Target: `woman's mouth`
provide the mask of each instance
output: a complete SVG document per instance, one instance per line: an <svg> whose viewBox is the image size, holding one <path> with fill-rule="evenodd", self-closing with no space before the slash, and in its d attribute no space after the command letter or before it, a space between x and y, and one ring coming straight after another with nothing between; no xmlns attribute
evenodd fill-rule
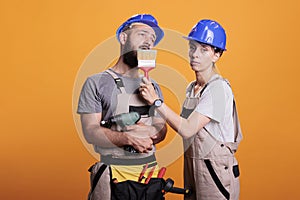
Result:
<svg viewBox="0 0 300 200"><path fill-rule="evenodd" d="M191 61L190 64L192 66L201 64L200 63L195 61Z"/></svg>

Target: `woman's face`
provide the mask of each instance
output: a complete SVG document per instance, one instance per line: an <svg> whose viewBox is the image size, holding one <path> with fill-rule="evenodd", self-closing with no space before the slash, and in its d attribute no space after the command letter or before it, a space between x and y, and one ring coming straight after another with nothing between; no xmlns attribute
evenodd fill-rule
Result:
<svg viewBox="0 0 300 200"><path fill-rule="evenodd" d="M220 53L215 53L214 49L211 46L199 43L199 42L192 40L190 40L189 45L189 51L190 65L193 71L200 72L206 71L208 69L213 67L213 63L217 61L220 55L218 54Z"/></svg>

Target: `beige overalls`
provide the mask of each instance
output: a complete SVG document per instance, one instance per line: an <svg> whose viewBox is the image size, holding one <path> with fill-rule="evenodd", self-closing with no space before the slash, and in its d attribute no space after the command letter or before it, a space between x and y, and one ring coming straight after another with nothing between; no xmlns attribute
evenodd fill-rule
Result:
<svg viewBox="0 0 300 200"><path fill-rule="evenodd" d="M102 148L98 146L95 146L95 151L101 154L101 162L98 162L89 169L91 173L90 179L91 183L91 188L95 184L95 188L90 190L88 198L90 200L111 200L111 187L110 182L112 178L112 174L114 173L111 168L107 167L100 169L103 171L99 180L95 183L93 182L98 171L105 162L106 165L125 166L131 170L131 166L135 166L140 165L141 167L138 172L142 171L144 164L149 163L149 170L151 166L157 165L154 153L155 149L154 145L151 152L147 153L129 153L122 148L118 147L110 148ZM117 107L114 115L125 113L132 111L138 111L134 108L146 110L138 112L142 115L140 121L149 126L152 122L152 118L148 115L150 110L147 110L148 105L141 100L138 94L126 94L125 88L121 79L111 70L106 70L114 79L117 86L121 93L117 97ZM112 129L120 131L121 127L117 126L113 126Z"/></svg>
<svg viewBox="0 0 300 200"><path fill-rule="evenodd" d="M217 200L226 199L235 200L239 199L239 191L240 187L239 182L239 173L238 164L234 154L242 137L239 121L238 120L235 102L233 102L233 116L235 136L235 143L225 143L217 140L204 128L199 131L195 136L184 141L184 146L185 150L184 157L184 176L185 188L191 188L193 192L191 196L185 198L185 200ZM196 97L190 96L187 97L184 103L181 115L182 117L187 118L196 107L198 104L201 94L210 82L222 79L219 77L209 82Z"/></svg>

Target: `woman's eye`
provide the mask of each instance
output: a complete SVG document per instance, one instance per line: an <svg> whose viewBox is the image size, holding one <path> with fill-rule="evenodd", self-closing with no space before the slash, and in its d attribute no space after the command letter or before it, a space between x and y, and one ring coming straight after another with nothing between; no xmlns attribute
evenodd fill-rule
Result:
<svg viewBox="0 0 300 200"><path fill-rule="evenodd" d="M195 47L193 46L188 47L191 49L189 50L195 50Z"/></svg>
<svg viewBox="0 0 300 200"><path fill-rule="evenodd" d="M201 52L203 52L203 53L208 51L208 48L201 48Z"/></svg>

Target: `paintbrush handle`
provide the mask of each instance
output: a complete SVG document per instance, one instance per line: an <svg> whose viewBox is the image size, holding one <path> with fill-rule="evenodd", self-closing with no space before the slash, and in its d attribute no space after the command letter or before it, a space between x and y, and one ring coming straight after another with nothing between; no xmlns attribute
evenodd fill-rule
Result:
<svg viewBox="0 0 300 200"><path fill-rule="evenodd" d="M145 70L144 75L149 81L149 73L148 72L150 71L146 71Z"/></svg>
<svg viewBox="0 0 300 200"><path fill-rule="evenodd" d="M144 72L144 76L149 80L149 71L155 68L151 67L138 67Z"/></svg>

